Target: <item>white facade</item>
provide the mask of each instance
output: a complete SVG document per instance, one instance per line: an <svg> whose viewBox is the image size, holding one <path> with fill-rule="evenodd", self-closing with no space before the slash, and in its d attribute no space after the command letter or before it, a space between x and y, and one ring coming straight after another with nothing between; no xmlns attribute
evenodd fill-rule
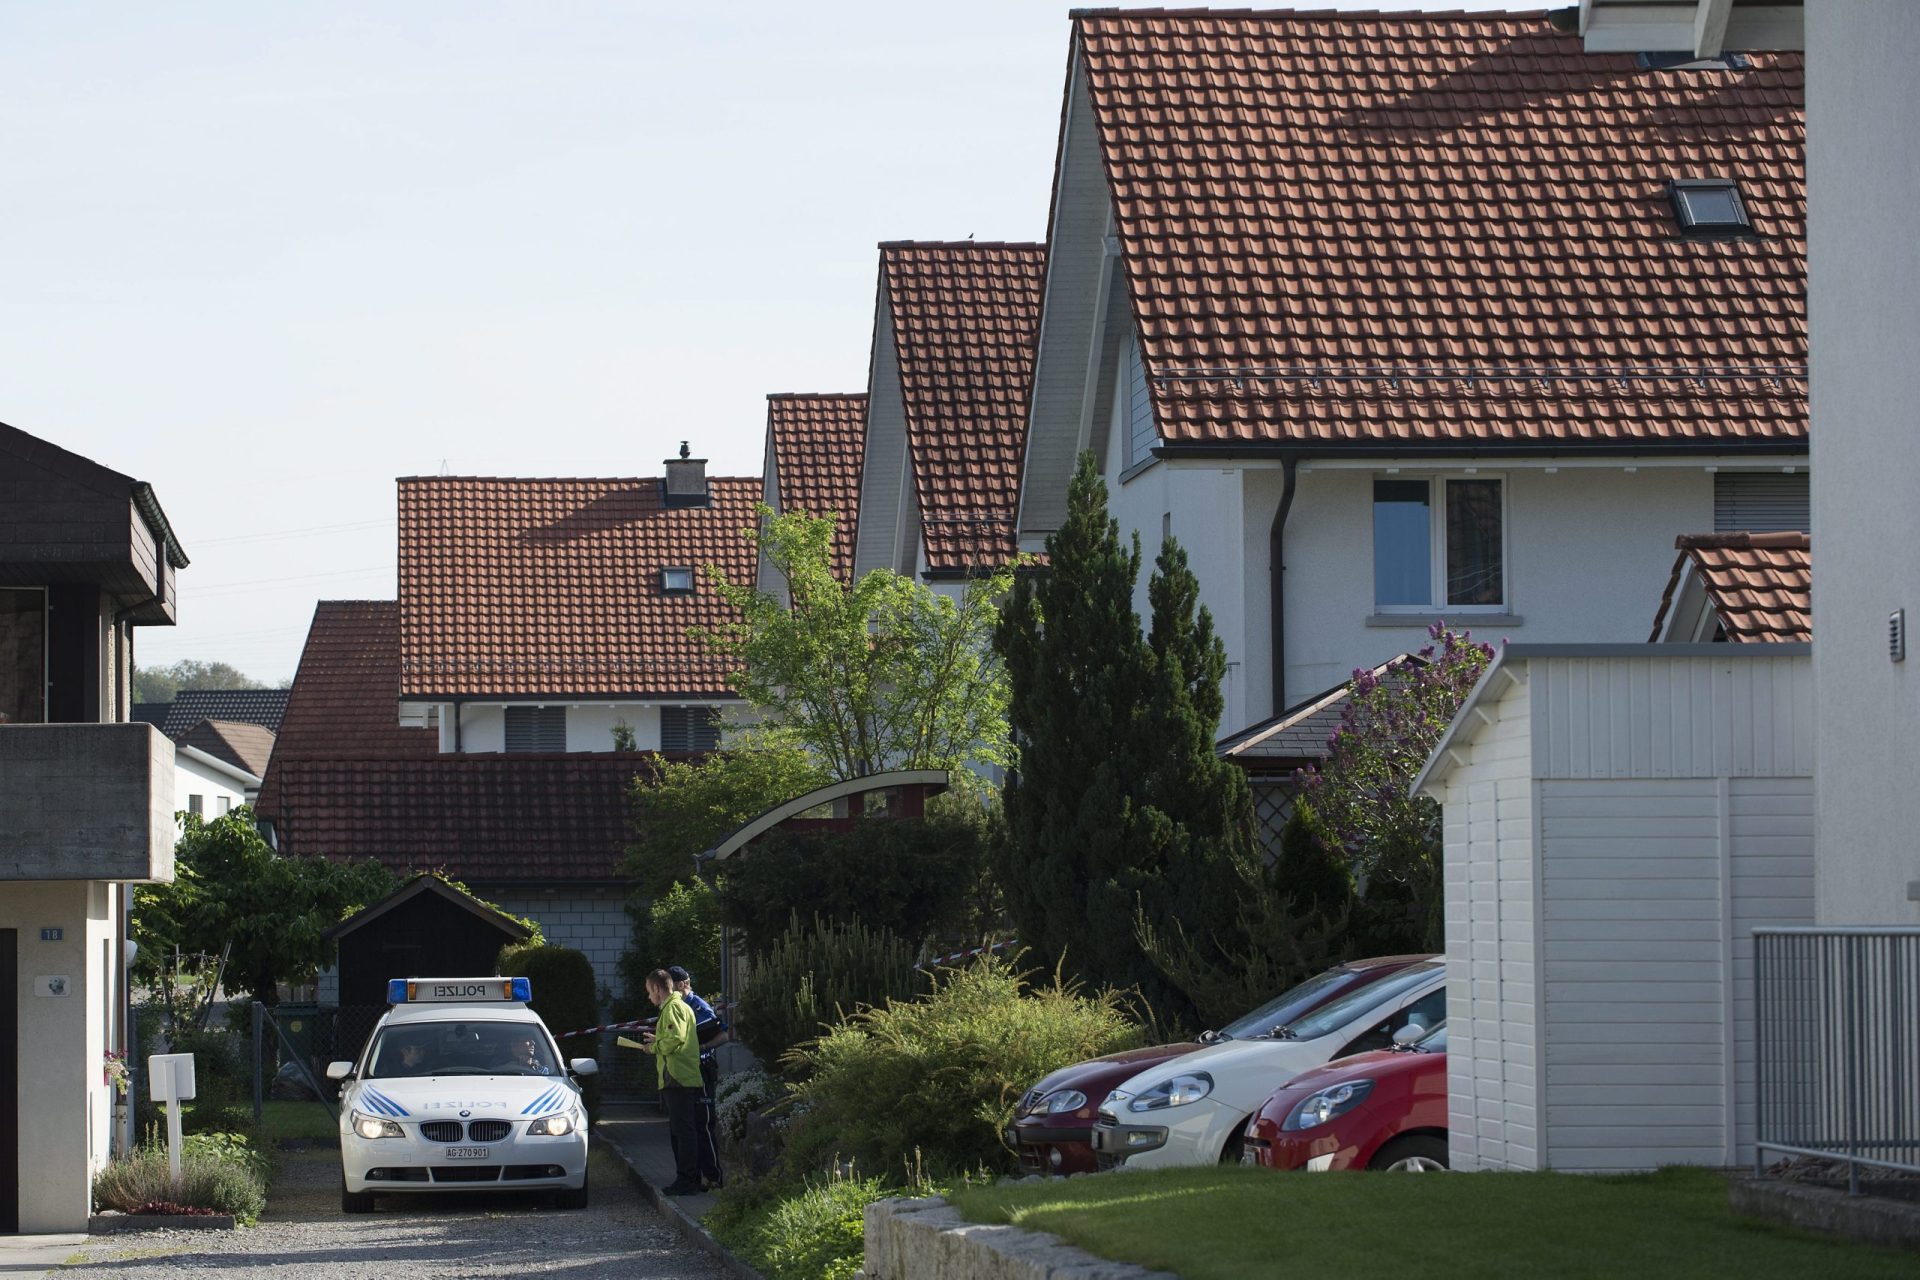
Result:
<svg viewBox="0 0 1920 1280"><path fill-rule="evenodd" d="M636 751L663 751L662 707L716 708L724 718L737 714L740 703L684 700L617 703L549 700L523 702L471 702L459 705L402 703L400 723L412 727L431 726L437 728L441 753L485 754L506 752L506 713L509 706L566 707L565 752L610 752L615 750L615 730L623 725L633 733Z"/></svg>
<svg viewBox="0 0 1920 1280"><path fill-rule="evenodd" d="M1818 761L1819 922L1824 925L1912 925L1920 922L1920 797L1912 751L1920 721L1920 644L1909 637L1905 661L1891 660L1890 617L1903 610L1910 636L1920 621L1920 508L1920 440L1913 406L1920 401L1920 254L1912 223L1920 198L1920 143L1914 132L1920 101L1913 65L1920 48L1920 7L1909 0L1817 0L1806 7L1812 435L1819 471L1813 486L1814 545L1820 558L1814 599L1815 675L1819 698Z"/></svg>
<svg viewBox="0 0 1920 1280"><path fill-rule="evenodd" d="M197 813L210 822L241 805L250 804L257 797L261 782L260 778L210 754L190 746L176 745L175 760L176 771L175 794L181 811Z"/></svg>
<svg viewBox="0 0 1920 1280"><path fill-rule="evenodd" d="M1478 686L1429 762L1419 789L1443 804L1449 1008L1450 1145L1454 1169L1633 1170L1674 1163L1728 1166L1751 1160L1753 1131L1753 928L1805 924L1813 919L1813 672L1806 645L1526 646L1509 646Z"/></svg>

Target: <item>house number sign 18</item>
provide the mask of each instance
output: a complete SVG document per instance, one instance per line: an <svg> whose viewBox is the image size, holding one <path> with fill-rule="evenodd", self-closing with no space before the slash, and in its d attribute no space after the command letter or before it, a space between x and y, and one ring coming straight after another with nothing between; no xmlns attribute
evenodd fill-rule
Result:
<svg viewBox="0 0 1920 1280"><path fill-rule="evenodd" d="M42 927L39 932L40 940L44 942L57 942L62 940L64 935L63 927Z"/></svg>

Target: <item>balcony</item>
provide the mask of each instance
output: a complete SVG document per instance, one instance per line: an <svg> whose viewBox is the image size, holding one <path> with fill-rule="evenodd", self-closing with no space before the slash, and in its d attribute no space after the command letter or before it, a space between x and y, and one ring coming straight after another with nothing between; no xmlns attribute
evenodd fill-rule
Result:
<svg viewBox="0 0 1920 1280"><path fill-rule="evenodd" d="M175 753L171 742L149 724L0 725L0 881L164 881L173 879Z"/></svg>

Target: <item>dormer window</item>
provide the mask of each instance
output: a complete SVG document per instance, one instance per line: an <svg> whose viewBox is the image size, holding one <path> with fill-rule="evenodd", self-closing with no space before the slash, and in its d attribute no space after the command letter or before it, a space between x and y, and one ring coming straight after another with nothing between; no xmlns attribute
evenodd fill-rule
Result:
<svg viewBox="0 0 1920 1280"><path fill-rule="evenodd" d="M1680 179L1670 183L1670 195L1683 232L1692 237L1752 235L1753 228L1736 183L1729 179Z"/></svg>
<svg viewBox="0 0 1920 1280"><path fill-rule="evenodd" d="M691 595L694 590L694 569L690 566L668 566L661 569L661 587L664 594L673 595Z"/></svg>

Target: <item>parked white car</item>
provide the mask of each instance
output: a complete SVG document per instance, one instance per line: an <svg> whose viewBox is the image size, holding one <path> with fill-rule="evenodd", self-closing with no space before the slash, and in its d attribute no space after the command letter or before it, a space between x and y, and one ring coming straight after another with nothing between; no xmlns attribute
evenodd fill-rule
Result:
<svg viewBox="0 0 1920 1280"><path fill-rule="evenodd" d="M1357 990L1265 1035L1228 1041L1156 1065L1124 1081L1100 1106L1092 1141L1102 1167L1152 1168L1238 1162L1248 1121L1274 1091L1300 1073L1350 1055L1393 1046L1395 1034L1407 1026L1434 1027L1446 1020L1445 963L1437 959L1422 961L1393 976Z"/></svg>
<svg viewBox="0 0 1920 1280"><path fill-rule="evenodd" d="M343 1213L371 1212L375 1194L551 1190L563 1209L587 1206L588 1123L578 1080L598 1071L594 1059L563 1060L547 1026L525 1003L532 998L528 978L395 979L388 985L392 1008L382 1017L357 1062L333 1062L326 1074L342 1084L340 1114Z"/></svg>

